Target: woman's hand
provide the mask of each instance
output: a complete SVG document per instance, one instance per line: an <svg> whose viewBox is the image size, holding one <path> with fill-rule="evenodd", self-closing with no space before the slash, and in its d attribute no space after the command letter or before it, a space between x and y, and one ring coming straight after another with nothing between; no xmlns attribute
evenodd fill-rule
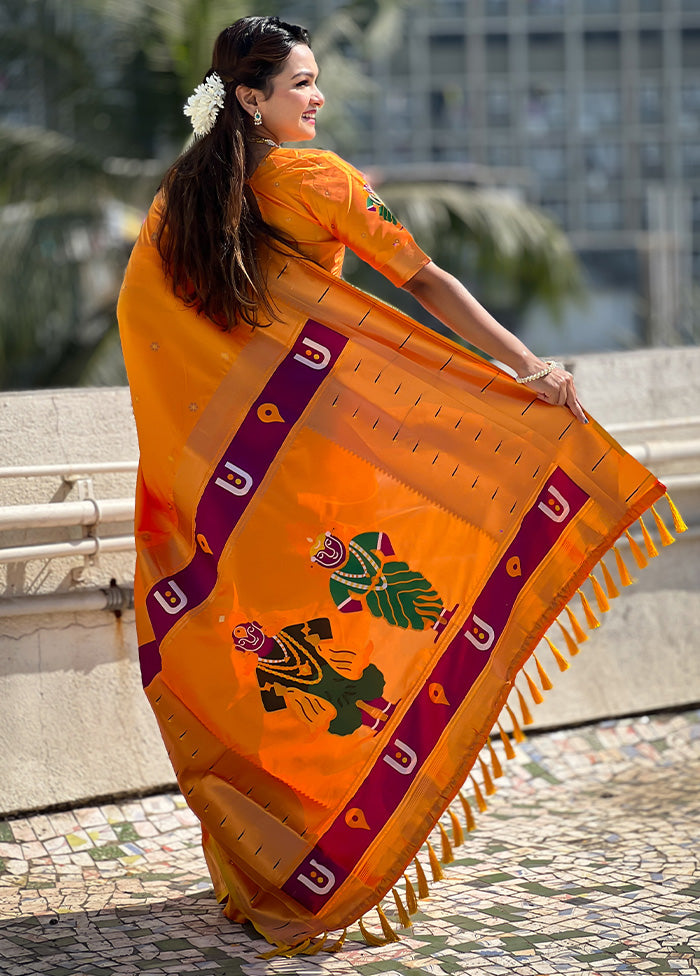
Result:
<svg viewBox="0 0 700 976"><path fill-rule="evenodd" d="M583 423L589 423L577 397L573 375L558 365L546 375L536 380L528 382L526 385L535 392L540 400L553 405L567 406L578 420Z"/></svg>

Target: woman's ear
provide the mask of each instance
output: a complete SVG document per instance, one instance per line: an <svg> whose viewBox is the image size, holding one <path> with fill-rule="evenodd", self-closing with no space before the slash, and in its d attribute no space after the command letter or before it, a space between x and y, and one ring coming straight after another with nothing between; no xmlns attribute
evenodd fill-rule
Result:
<svg viewBox="0 0 700 976"><path fill-rule="evenodd" d="M258 93L255 89L242 85L238 85L235 91L236 97L242 107L251 117L255 112L258 106Z"/></svg>

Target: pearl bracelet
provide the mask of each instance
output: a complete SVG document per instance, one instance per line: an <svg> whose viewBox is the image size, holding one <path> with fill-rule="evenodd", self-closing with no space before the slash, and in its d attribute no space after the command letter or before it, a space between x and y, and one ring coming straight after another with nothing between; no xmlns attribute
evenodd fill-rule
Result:
<svg viewBox="0 0 700 976"><path fill-rule="evenodd" d="M546 376L557 368L563 368L563 364L553 360L545 360L545 367L542 369L534 373L524 377L515 376L515 381L520 384L524 384L532 382L542 378Z"/></svg>

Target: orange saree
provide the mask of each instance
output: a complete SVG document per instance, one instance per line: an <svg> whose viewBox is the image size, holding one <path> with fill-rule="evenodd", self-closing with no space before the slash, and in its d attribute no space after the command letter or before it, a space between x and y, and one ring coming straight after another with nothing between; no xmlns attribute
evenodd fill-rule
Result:
<svg viewBox="0 0 700 976"><path fill-rule="evenodd" d="M185 798L202 822L204 849L218 899L231 920L248 920L280 951L319 949L329 933L343 930L393 890L403 921L414 906L413 884L424 890L422 866L407 868L472 771L477 803L498 759L488 736L497 727L509 754L509 730L521 734L511 702L528 707L515 681L536 700L547 681L544 656L530 676L523 670L539 643L561 669L568 664L546 632L573 653L584 636L576 612L592 627L618 586L631 580L614 542L664 494L664 487L594 422L581 426L566 409L547 406L497 368L306 261L277 255L268 275L281 317L267 328L223 333L174 299L151 241L152 215L133 253L120 299L119 315L141 451L137 504L137 620L143 682ZM673 539L655 508L651 509L663 542ZM408 879L406 906L394 886L404 873ZM471 808L458 808L471 828ZM382 912L384 939L393 935ZM677 531L684 526L671 506Z"/></svg>

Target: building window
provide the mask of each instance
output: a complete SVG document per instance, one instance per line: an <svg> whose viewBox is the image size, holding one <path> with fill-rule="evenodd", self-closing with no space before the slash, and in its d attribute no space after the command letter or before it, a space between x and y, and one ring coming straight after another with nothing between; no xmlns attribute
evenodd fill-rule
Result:
<svg viewBox="0 0 700 976"><path fill-rule="evenodd" d="M584 160L588 186L597 190L604 188L610 180L620 177L622 157L620 144L614 143L608 143L596 141L587 143L584 147Z"/></svg>
<svg viewBox="0 0 700 976"><path fill-rule="evenodd" d="M646 78L641 80L638 91L639 107L639 116L641 124L657 124L662 121L663 111L663 106L662 89L660 80Z"/></svg>
<svg viewBox="0 0 700 976"><path fill-rule="evenodd" d="M584 12L589 13L606 13L617 12L619 9L619 0L583 0L583 4Z"/></svg>
<svg viewBox="0 0 700 976"><path fill-rule="evenodd" d="M487 121L489 125L500 126L510 125L511 119L510 95L507 89L491 87L486 93L486 107Z"/></svg>
<svg viewBox="0 0 700 976"><path fill-rule="evenodd" d="M620 200L612 198L592 199L585 202L583 214L584 225L591 230L613 230L619 227L622 221L622 209Z"/></svg>
<svg viewBox="0 0 700 976"><path fill-rule="evenodd" d="M492 143L488 147L486 154L486 159L487 165L495 167L512 167L514 164L514 157L513 150L509 142Z"/></svg>
<svg viewBox="0 0 700 976"><path fill-rule="evenodd" d="M620 57L620 44L619 31L591 31L584 34L584 62L585 70L592 74L601 71L619 70Z"/></svg>
<svg viewBox="0 0 700 976"><path fill-rule="evenodd" d="M526 152L526 163L542 181L561 180L565 178L566 172L566 157L564 148L560 146L537 146L529 148Z"/></svg>
<svg viewBox="0 0 700 976"><path fill-rule="evenodd" d="M682 46L682 67L685 69L696 69L700 63L700 30L696 29L685 29L682 34L681 42ZM699 10L700 6L694 9Z"/></svg>
<svg viewBox="0 0 700 976"><path fill-rule="evenodd" d="M681 153L683 172L686 177L695 177L700 176L700 142L693 142L691 143L683 143L681 147Z"/></svg>
<svg viewBox="0 0 700 976"><path fill-rule="evenodd" d="M684 132L697 132L700 127L700 77L693 85L684 84L681 90L681 126Z"/></svg>
<svg viewBox="0 0 700 976"><path fill-rule="evenodd" d="M620 91L614 88L596 88L586 87L582 94L580 126L582 132L587 133L597 132L601 129L619 126L621 121L621 98Z"/></svg>
<svg viewBox="0 0 700 976"><path fill-rule="evenodd" d="M529 88L527 103L527 131L534 135L546 134L552 131L557 131L564 128L566 119L566 103L563 89L556 87L550 87L546 82L541 84L535 83Z"/></svg>
<svg viewBox="0 0 700 976"><path fill-rule="evenodd" d="M529 0L528 6L531 14L559 14L563 12L565 7L565 0Z"/></svg>
<svg viewBox="0 0 700 976"><path fill-rule="evenodd" d="M431 36L430 53L433 73L453 73L463 75L465 68L465 50L464 37L452 34L439 34Z"/></svg>
<svg viewBox="0 0 700 976"><path fill-rule="evenodd" d="M639 61L641 70L659 70L662 65L662 40L660 31L656 30L645 30L640 32L639 39Z"/></svg>
<svg viewBox="0 0 700 976"><path fill-rule="evenodd" d="M530 33L528 41L528 53L530 72L563 72L565 68L565 54L564 39L561 33L540 33Z"/></svg>
<svg viewBox="0 0 700 976"><path fill-rule="evenodd" d="M485 0L485 11L487 16L506 16L508 12L508 0Z"/></svg>
<svg viewBox="0 0 700 976"><path fill-rule="evenodd" d="M640 172L643 177L648 178L657 178L663 176L664 166L664 155L662 145L657 141L648 140L641 143L639 149Z"/></svg>
<svg viewBox="0 0 700 976"><path fill-rule="evenodd" d="M489 73L504 73L508 71L509 65L509 57L508 36L504 34L491 34L486 36L486 68Z"/></svg>

